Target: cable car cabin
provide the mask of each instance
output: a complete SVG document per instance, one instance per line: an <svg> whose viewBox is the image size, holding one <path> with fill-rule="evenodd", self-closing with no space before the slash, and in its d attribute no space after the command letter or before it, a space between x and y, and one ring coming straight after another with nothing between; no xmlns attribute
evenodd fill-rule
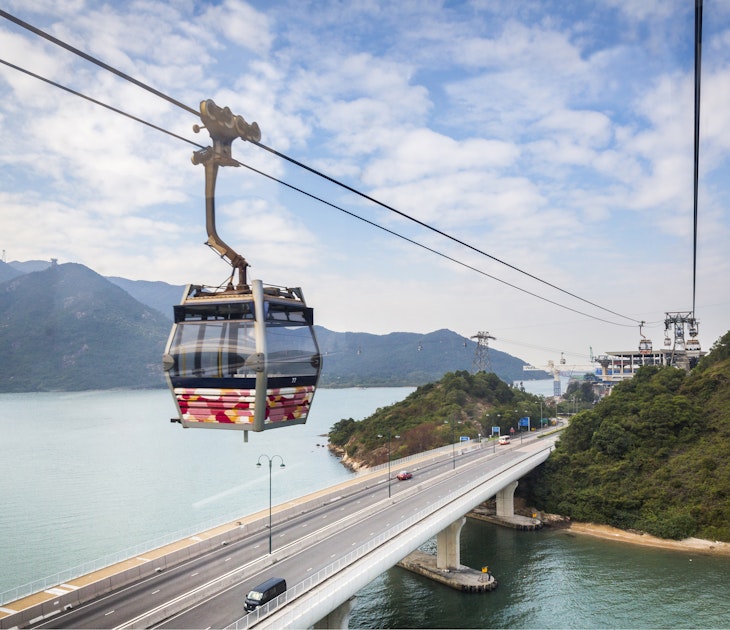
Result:
<svg viewBox="0 0 730 630"><path fill-rule="evenodd" d="M691 338L686 341L685 348L688 355L691 356L700 357L701 347L699 340L695 338Z"/></svg>
<svg viewBox="0 0 730 630"><path fill-rule="evenodd" d="M639 342L639 354L651 354L653 349L652 341L646 338L642 338Z"/></svg>
<svg viewBox="0 0 730 630"><path fill-rule="evenodd" d="M221 428L258 431L285 426L305 423L317 384L321 368L321 356L313 329L313 310L306 306L300 289L265 288L258 279L243 291L208 292L200 286L189 284L181 304L174 307L174 322L163 360L166 376L178 409L179 421L184 427Z"/></svg>

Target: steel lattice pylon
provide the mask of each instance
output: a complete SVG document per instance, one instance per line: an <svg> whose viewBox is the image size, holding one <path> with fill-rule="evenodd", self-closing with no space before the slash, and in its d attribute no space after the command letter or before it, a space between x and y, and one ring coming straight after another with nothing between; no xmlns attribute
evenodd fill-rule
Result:
<svg viewBox="0 0 730 630"><path fill-rule="evenodd" d="M469 337L476 340L475 353L471 371L475 373L481 371L490 372L492 371L491 362L489 355L489 339L495 340L496 338L485 331L479 331L476 335Z"/></svg>

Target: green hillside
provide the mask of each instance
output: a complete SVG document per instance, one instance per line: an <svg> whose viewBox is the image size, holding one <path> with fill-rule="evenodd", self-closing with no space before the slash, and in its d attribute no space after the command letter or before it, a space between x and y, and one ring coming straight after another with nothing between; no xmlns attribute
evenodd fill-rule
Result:
<svg viewBox="0 0 730 630"><path fill-rule="evenodd" d="M612 393L593 407L589 385L573 387L573 394L588 392L580 405L585 409L574 416L547 462L521 481L517 491L535 507L580 521L598 523L675 539L694 537L730 542L730 333L721 338L690 374L677 368L644 367L633 379L615 386ZM365 420L342 419L329 430L330 445L350 466L375 465L388 461L388 435L392 459L448 444L462 436L489 435L492 426L500 426L502 434L517 426L518 417L540 418L540 398L508 386L494 374L458 371L417 389L403 401L381 409ZM554 409L542 408L545 416L554 414Z"/></svg>
<svg viewBox="0 0 730 630"><path fill-rule="evenodd" d="M472 369L477 343L445 328L426 334L399 332L382 335L350 332L338 333L316 326L316 333L324 360L320 385L324 387L380 386L391 387L421 385L439 380L445 373ZM488 358L492 371L508 382L522 379L550 378L546 372L523 372L525 362L513 356L490 348Z"/></svg>
<svg viewBox="0 0 730 630"><path fill-rule="evenodd" d="M103 277L81 264L60 264L43 261L15 262L11 264L0 263L0 350L4 360L0 365L0 392L84 390L89 389L163 387L162 352L170 330L173 305L179 303L184 287L158 282ZM447 329L425 334L402 332L380 335L331 331L316 325L320 349L324 357L320 387L415 386L434 381L450 371L470 368L475 356L476 343ZM495 372L506 380L548 377L542 372L523 372L524 360L491 349L488 358Z"/></svg>
<svg viewBox="0 0 730 630"><path fill-rule="evenodd" d="M607 524L623 529L635 529L661 537L677 539L688 537L730 541L730 360L730 336L729 332L715 344L710 352L690 374L674 368L643 367L634 378L615 387L611 395L592 410L583 412L574 417L549 460L519 485L529 501L539 508L580 521Z"/></svg>
<svg viewBox="0 0 730 630"><path fill-rule="evenodd" d="M160 360L171 324L163 315L141 304L124 291L85 266L69 263L22 275L0 285L0 347L3 357L0 367L0 392L53 391L125 388L164 387Z"/></svg>
<svg viewBox="0 0 730 630"><path fill-rule="evenodd" d="M386 408L379 409L371 416L363 420L343 419L336 423L329 432L330 444L337 453L346 457L345 463L371 466L388 461L388 436L391 436L391 458L395 459L448 444L462 436L474 438L491 434L492 427L499 426L503 435L517 425L520 417L540 418L541 398L509 386L493 373L460 371L447 374L437 382L421 386L404 400ZM547 414L547 406L542 409Z"/></svg>

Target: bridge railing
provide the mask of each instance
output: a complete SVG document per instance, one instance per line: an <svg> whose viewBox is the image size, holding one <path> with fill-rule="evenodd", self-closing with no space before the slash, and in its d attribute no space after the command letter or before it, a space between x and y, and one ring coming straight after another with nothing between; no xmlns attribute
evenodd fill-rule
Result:
<svg viewBox="0 0 730 630"><path fill-rule="evenodd" d="M68 582L74 579L142 555L147 552L195 535L207 530L215 528L240 519L242 515L238 512L224 517L219 517L157 537L119 551L108 554L93 560L78 564L59 572L7 590L0 593L0 606ZM407 463L417 459L423 459L425 454L421 453L394 460L390 462L392 468L399 470ZM435 458L451 452L453 446L449 445L427 452L430 458ZM387 462L380 465L357 472L355 477L385 470L388 466Z"/></svg>
<svg viewBox="0 0 730 630"><path fill-rule="evenodd" d="M451 444L427 451L403 457L390 462L391 469L397 471L401 469L406 468L405 464L415 461L427 459L435 459L442 456L451 456L454 449L472 449L480 446L479 442L472 440ZM356 471L357 476L361 475L384 471L389 467L389 462ZM482 444L486 444L485 440Z"/></svg>
<svg viewBox="0 0 730 630"><path fill-rule="evenodd" d="M61 585L77 578L144 554L144 553L196 535L203 531L213 529L241 518L240 512L226 518L220 517L192 526L175 531L127 548L121 551L111 553L94 560L79 564L60 572L19 586L0 593L0 605L15 601L36 593Z"/></svg>
<svg viewBox="0 0 730 630"><path fill-rule="evenodd" d="M257 608L227 627L226 630L244 630L271 614L279 607L295 599L369 553L374 549L411 527L453 501L477 488L487 479L493 477L519 465L526 459L531 458L536 453L529 453L518 461L503 465L499 469L480 476L455 491L431 504L426 508L395 525L302 581L296 584L281 595L264 605ZM280 620L282 627L289 627L296 622L297 613L291 612L290 620L284 619Z"/></svg>

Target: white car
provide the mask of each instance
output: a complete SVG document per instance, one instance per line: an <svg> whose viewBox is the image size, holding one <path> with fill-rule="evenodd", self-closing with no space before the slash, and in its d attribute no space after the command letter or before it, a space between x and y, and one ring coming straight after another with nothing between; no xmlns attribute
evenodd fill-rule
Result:
<svg viewBox="0 0 730 630"><path fill-rule="evenodd" d="M506 445L510 443L510 437L508 436L501 436L498 441L498 444L501 445Z"/></svg>

